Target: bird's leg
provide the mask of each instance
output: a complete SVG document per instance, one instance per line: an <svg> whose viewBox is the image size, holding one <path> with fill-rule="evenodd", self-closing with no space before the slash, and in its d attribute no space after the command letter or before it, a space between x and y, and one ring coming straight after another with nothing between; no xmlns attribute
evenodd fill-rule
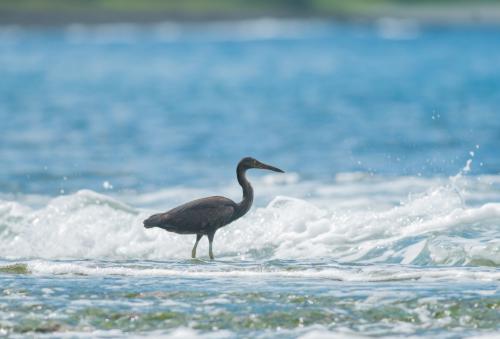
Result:
<svg viewBox="0 0 500 339"><path fill-rule="evenodd" d="M212 245L214 237L214 234L216 233L210 233L208 234L209 244L209 255L211 260L214 260L214 257L212 249Z"/></svg>
<svg viewBox="0 0 500 339"><path fill-rule="evenodd" d="M192 257L193 259L196 258L196 252L197 246L199 242L203 235L204 234L197 234L196 241L192 250Z"/></svg>

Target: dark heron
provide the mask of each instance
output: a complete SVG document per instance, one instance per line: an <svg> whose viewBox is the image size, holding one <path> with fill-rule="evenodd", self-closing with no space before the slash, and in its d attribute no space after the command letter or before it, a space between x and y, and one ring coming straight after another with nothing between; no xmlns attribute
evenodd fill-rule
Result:
<svg viewBox="0 0 500 339"><path fill-rule="evenodd" d="M269 170L284 173L281 169L262 163L255 159L250 157L246 157L239 162L237 168L237 179L243 190L243 199L239 204L227 198L219 196L208 197L196 200L183 204L164 213L154 214L144 221L145 228L159 227L168 231L180 234L196 234L196 241L192 250L192 258L196 258L196 251L198 243L203 236L207 234L209 241L209 257L214 260L212 245L215 233L220 228L230 223L246 214L252 205L253 199L253 189L245 175L246 171L253 168Z"/></svg>

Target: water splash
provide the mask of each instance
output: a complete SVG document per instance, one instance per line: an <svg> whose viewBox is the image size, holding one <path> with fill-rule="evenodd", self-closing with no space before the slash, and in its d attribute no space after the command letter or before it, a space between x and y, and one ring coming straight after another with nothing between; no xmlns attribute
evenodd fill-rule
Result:
<svg viewBox="0 0 500 339"><path fill-rule="evenodd" d="M467 178L460 174L445 181L419 179L422 192L405 197L409 186L415 185L415 178L384 179L376 190L372 190L379 178L345 181L328 185L297 180L285 184L264 178L257 185L267 185L262 191L265 197L287 186L287 196L274 197L267 205L254 208L248 215L217 232L215 244L217 258L292 259L330 258L342 263L395 263L419 265L467 265L500 266L500 243L499 239L500 203L487 201L468 207L464 202L464 197L471 195L496 198L494 186L481 186L480 192L467 192L462 188L478 178ZM148 208L134 208L120 201L120 196L112 197L84 189L75 194L54 198L39 208L33 208L20 202L0 201L0 258L9 259L41 258L48 259L131 259L162 260L187 257L195 238L166 232L160 229L145 230L141 221L153 211ZM152 206L173 206L168 202L161 203L162 199L172 201L168 189L161 194L155 192L136 196L137 201L146 201ZM401 198L399 204L381 203L389 193ZM207 252L207 241L201 241L199 251L202 258ZM187 189L187 195L200 192ZM235 192L232 185L226 191ZM313 192L313 196L307 197L308 192Z"/></svg>

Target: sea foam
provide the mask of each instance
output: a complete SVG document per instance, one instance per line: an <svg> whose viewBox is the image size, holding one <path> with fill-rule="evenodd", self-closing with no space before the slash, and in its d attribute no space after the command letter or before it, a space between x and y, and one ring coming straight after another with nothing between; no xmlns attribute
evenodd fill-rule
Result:
<svg viewBox="0 0 500 339"><path fill-rule="evenodd" d="M318 278L338 281L361 282L410 281L414 280L435 282L439 281L460 280L461 282L472 281L493 282L500 281L500 273L495 268L459 267L423 267L387 264L346 265L327 263L319 261L307 261L308 267L304 262L275 260L271 263L267 262L231 261L221 261L211 264L202 262L172 261L161 262L153 261L77 261L73 260L63 261L51 261L39 259L35 259L16 264L16 273L12 267L0 261L0 271L16 274L51 275L107 276L154 277L225 278L253 278L264 279L287 278Z"/></svg>
<svg viewBox="0 0 500 339"><path fill-rule="evenodd" d="M340 180L329 183L303 181L293 175L287 178L265 177L255 181L257 196L256 206L244 217L218 231L214 245L217 258L262 259L302 259L329 258L341 263L396 263L408 265L500 266L500 206L497 186L500 181L498 177L438 178L429 179L409 177L383 178L343 175ZM183 201L200 196L206 190L186 189L175 187L155 192L136 194L114 194L110 196L86 190L50 199L40 206L34 207L25 202L30 199L0 200L0 259L47 259L164 260L188 258L195 236L178 235L159 229L145 229L141 221L152 213L170 208ZM237 199L238 187L232 184L226 187L211 189ZM206 256L208 246L203 239L198 252L201 257ZM273 197L275 193L287 194Z"/></svg>

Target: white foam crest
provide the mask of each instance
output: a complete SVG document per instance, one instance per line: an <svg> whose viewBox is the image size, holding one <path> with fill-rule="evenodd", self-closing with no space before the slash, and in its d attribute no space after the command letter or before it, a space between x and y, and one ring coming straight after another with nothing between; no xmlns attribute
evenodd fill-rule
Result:
<svg viewBox="0 0 500 339"><path fill-rule="evenodd" d="M379 263L500 266L500 203L488 202L471 206L463 205L469 194L456 186L465 180L477 191L477 195L493 195L497 184L496 177L489 177L489 185L477 178L454 178L450 181L440 178L395 178L357 177L327 184L303 181L293 174L280 180L267 176L253 182L259 197L253 210L247 215L217 233L214 248L216 257L298 259L329 258L342 262ZM143 229L142 220L152 213L170 208L181 202L198 197L208 190L175 187L156 192L135 195L125 194L114 198L86 190L52 199L40 207L30 207L18 202L0 201L0 258L91 259L123 259L160 260L188 257L195 237L169 233L159 229ZM210 190L236 199L241 193L236 185L232 184L217 190ZM197 251L201 257L206 257L208 250L207 242L204 238ZM133 208L119 200L128 201L130 205L148 206L147 210ZM282 191L290 195L272 198L274 193ZM478 188L476 182L482 182ZM19 199L24 202L31 199Z"/></svg>
<svg viewBox="0 0 500 339"><path fill-rule="evenodd" d="M227 250L238 253L240 248L247 248L253 244L262 244L261 248L272 248L276 258L301 258L332 257L342 262L382 262L467 264L483 261L492 265L499 265L498 241L487 237L492 232L496 234L500 223L500 204L487 204L477 208L462 209L460 201L452 190L443 189L433 191L406 204L382 212L364 211L330 211L319 208L302 200L278 197L265 208L258 209L252 217L236 222L235 229L222 231ZM461 245L461 254L450 261L451 256L456 255L456 251L450 252L447 257L439 249L444 237L450 237L448 244ZM460 234L468 231L476 224L481 225L477 235L472 239L467 239Z"/></svg>
<svg viewBox="0 0 500 339"><path fill-rule="evenodd" d="M107 257L118 258L135 256L146 257L160 246L160 239L165 240L163 235L155 239L144 233L141 222L144 216L134 209L112 198L87 190L83 190L72 195L58 197L50 201L45 207L35 210L6 203L0 203L0 211L11 209L9 213L0 214L0 230L5 229L0 235L1 242L0 257L7 258L94 258Z"/></svg>
<svg viewBox="0 0 500 339"><path fill-rule="evenodd" d="M376 282L409 280L442 281L459 279L461 281L500 281L500 272L492 268L488 269L481 269L466 267L453 267L443 268L439 267L423 268L412 266L390 265L340 266L323 266L319 268L305 268L297 266L290 266L280 267L266 264L249 266L243 265L221 264L209 265L166 263L141 264L119 263L108 264L85 261L81 262L59 262L40 260L24 261L30 273L36 275L71 275L104 276L112 275L119 276L130 276L145 277L149 276L198 277L204 278L217 277L228 277L270 278L277 277L300 278L321 278L341 281L360 282Z"/></svg>

